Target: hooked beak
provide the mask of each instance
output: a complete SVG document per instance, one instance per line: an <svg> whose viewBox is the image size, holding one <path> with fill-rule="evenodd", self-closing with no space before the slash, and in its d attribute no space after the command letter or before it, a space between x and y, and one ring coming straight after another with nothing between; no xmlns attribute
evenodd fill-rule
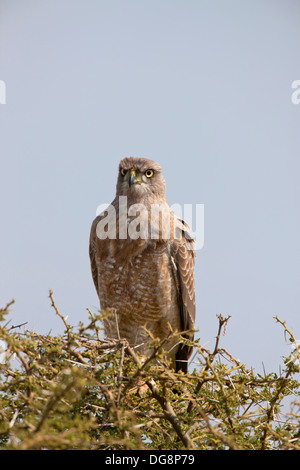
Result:
<svg viewBox="0 0 300 470"><path fill-rule="evenodd" d="M130 188L133 184L134 184L138 182L137 177L136 171L135 169L131 169L129 172L128 183Z"/></svg>

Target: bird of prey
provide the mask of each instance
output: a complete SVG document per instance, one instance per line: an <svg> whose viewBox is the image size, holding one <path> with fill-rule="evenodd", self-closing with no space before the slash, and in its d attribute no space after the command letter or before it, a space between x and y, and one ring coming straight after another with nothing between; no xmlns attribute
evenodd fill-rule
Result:
<svg viewBox="0 0 300 470"><path fill-rule="evenodd" d="M145 158L125 157L119 164L116 195L110 206L93 220L91 229L89 250L92 275L102 310L110 313L104 321L105 336L112 338L125 338L129 344L146 356L151 354L152 338L158 338L165 341L164 345L176 371L188 371L188 360L192 352L192 346L183 343L174 335L170 335L170 331L182 332L183 337L193 339L193 328L195 320L194 253L194 243L188 225L172 212L167 202L165 192L165 183L160 164Z"/></svg>

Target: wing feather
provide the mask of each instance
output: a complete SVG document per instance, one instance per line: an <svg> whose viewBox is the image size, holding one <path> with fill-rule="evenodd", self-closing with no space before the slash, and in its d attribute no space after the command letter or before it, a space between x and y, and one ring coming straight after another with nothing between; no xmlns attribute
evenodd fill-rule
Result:
<svg viewBox="0 0 300 470"><path fill-rule="evenodd" d="M171 254L175 268L175 275L177 279L178 293L178 300L180 312L181 326L183 332L188 332L182 335L193 341L194 335L192 331L194 327L196 309L195 300L194 271L195 258L194 241L191 236L189 228L182 220L178 219L182 237L178 237L172 242L171 249ZM176 355L176 371L181 370L187 373L188 367L188 360L192 353L193 347L181 344Z"/></svg>
<svg viewBox="0 0 300 470"><path fill-rule="evenodd" d="M91 227L89 245L89 254L91 267L91 271L93 280L97 293L98 293L98 273L96 259L96 242L97 238L96 231L97 224L101 218L102 217L98 216L94 220Z"/></svg>

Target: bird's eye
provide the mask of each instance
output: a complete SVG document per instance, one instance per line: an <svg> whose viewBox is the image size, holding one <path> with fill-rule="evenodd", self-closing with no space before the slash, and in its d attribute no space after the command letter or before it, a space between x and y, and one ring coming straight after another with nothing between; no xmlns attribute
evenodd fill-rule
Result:
<svg viewBox="0 0 300 470"><path fill-rule="evenodd" d="M122 176L126 176L125 175L127 172L127 170L121 169L120 171Z"/></svg>
<svg viewBox="0 0 300 470"><path fill-rule="evenodd" d="M152 169L148 169L147 171L146 169L145 175L147 178L151 178L153 176L154 172Z"/></svg>

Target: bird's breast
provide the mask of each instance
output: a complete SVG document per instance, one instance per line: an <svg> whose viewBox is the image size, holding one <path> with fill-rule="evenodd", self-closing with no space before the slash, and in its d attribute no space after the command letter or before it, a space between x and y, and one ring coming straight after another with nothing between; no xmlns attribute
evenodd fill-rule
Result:
<svg viewBox="0 0 300 470"><path fill-rule="evenodd" d="M104 309L112 308L117 310L118 314L131 316L134 315L137 323L143 324L145 321L154 320L167 314L177 301L176 287L173 275L171 261L166 244L161 244L161 246L157 245L155 249L150 246L126 261L122 260L122 256L117 253L113 257L112 253L104 259L98 267L99 277L99 294L101 306Z"/></svg>

